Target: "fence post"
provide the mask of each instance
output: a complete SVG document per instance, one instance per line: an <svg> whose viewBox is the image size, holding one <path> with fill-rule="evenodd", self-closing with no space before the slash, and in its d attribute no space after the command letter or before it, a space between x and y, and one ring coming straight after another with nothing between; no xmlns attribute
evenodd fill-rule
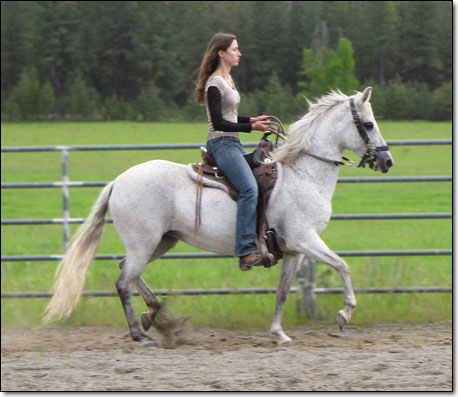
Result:
<svg viewBox="0 0 458 397"><path fill-rule="evenodd" d="M68 184L69 180L68 173L68 150L63 148L62 153L62 184L63 206L63 231L64 249L64 253L66 253L68 249L69 241L69 224L68 222L70 217L69 210L69 193Z"/></svg>
<svg viewBox="0 0 458 397"><path fill-rule="evenodd" d="M303 313L305 306L305 298L306 278L305 280L306 275L306 271L304 263L305 259L299 264L296 274L297 287L296 308L297 317L299 318L303 317Z"/></svg>
<svg viewBox="0 0 458 397"><path fill-rule="evenodd" d="M316 316L316 295L314 291L315 287L315 261L308 258L304 258L303 264L304 272L304 284L303 288L304 300L304 308L306 313L310 319L315 320Z"/></svg>

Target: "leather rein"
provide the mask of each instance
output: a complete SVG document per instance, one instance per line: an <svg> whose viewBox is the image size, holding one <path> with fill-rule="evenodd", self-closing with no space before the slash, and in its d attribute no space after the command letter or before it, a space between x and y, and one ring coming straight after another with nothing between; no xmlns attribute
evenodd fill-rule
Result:
<svg viewBox="0 0 458 397"><path fill-rule="evenodd" d="M358 165L354 162L345 157L341 157L344 161L328 159L324 157L307 152L305 153L310 156L325 162L331 163L337 166L348 165L346 166L364 167L368 163L372 169L376 161L376 152L389 151L389 146L376 146L370 142L370 139L367 133L367 131L358 114L355 105L354 98L350 98L350 108L354 124L359 134L369 148L362 158Z"/></svg>

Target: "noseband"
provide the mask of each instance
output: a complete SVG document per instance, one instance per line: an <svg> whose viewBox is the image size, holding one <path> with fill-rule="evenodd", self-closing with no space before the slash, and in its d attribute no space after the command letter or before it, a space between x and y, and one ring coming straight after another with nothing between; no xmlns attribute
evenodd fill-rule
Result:
<svg viewBox="0 0 458 397"><path fill-rule="evenodd" d="M359 163L358 167L365 167L366 163L369 163L370 168L373 168L376 161L376 152L389 151L389 146L376 146L370 142L370 139L367 133L366 129L360 119L355 106L354 98L350 98L350 108L352 115L353 121L357 129L359 134L369 148L362 158L361 162Z"/></svg>

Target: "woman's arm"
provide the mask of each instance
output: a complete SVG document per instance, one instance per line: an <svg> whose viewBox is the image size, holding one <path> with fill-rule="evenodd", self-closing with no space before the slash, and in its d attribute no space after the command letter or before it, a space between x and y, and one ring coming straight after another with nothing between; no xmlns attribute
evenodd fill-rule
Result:
<svg viewBox="0 0 458 397"><path fill-rule="evenodd" d="M228 121L222 117L221 102L221 96L220 92L217 87L213 86L208 87L207 95L208 105L211 119L214 129L218 131L231 132L251 132L252 128L249 117L238 116L238 123Z"/></svg>

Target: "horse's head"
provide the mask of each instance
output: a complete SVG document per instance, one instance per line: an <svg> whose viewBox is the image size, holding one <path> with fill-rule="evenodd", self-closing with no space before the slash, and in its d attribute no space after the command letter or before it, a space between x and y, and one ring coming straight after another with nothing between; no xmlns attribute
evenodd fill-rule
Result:
<svg viewBox="0 0 458 397"><path fill-rule="evenodd" d="M367 164L375 171L379 170L385 174L394 164L394 162L387 145L381 134L371 108L370 99L372 88L368 86L363 92L349 98L348 107L348 112L351 118L351 126L345 135L345 148L353 151L362 158L359 167L363 167Z"/></svg>

